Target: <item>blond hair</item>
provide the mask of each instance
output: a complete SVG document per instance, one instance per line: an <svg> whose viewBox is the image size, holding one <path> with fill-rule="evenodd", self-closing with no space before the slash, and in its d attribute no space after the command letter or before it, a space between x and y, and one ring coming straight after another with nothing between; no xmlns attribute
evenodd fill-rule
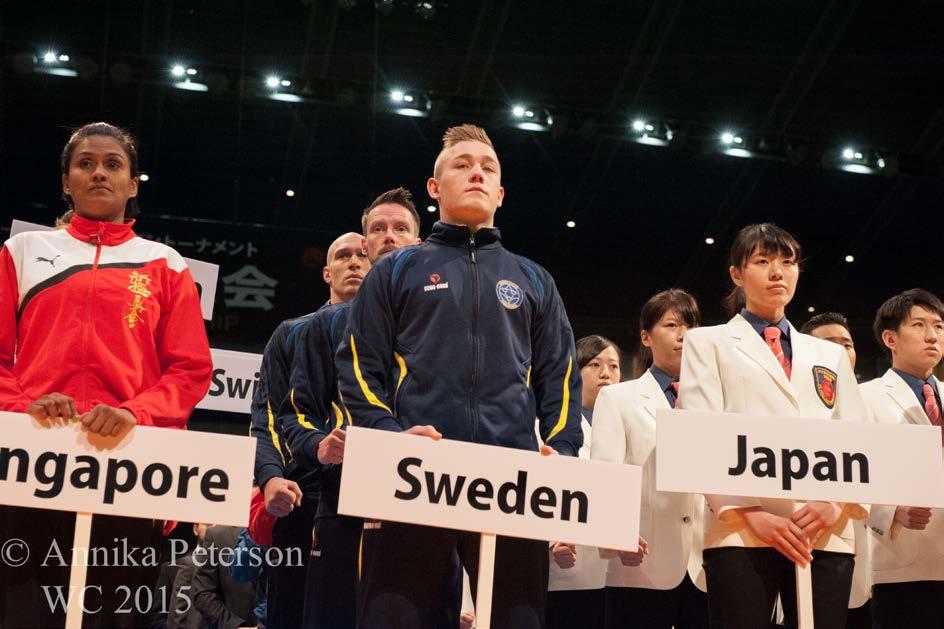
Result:
<svg viewBox="0 0 944 629"><path fill-rule="evenodd" d="M478 126L467 123L460 125L448 128L443 135L443 147L436 159L434 166L433 177L438 179L440 173L441 165L445 152L452 148L457 144L464 141L475 141L480 142L494 149L494 145L484 129Z"/></svg>

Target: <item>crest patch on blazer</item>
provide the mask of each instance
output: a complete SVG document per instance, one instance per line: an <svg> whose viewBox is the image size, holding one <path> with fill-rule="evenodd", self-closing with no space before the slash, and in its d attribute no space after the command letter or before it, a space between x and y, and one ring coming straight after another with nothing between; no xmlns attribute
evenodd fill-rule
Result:
<svg viewBox="0 0 944 629"><path fill-rule="evenodd" d="M827 408L833 409L836 401L836 385L838 377L835 372L827 368L820 366L814 366L813 371L814 383L817 395Z"/></svg>

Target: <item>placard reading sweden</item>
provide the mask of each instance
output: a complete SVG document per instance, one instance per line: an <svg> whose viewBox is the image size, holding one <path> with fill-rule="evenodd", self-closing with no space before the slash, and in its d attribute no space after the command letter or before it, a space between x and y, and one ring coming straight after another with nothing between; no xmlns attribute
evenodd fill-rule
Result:
<svg viewBox="0 0 944 629"><path fill-rule="evenodd" d="M435 442L427 438L378 430L350 428L346 439L339 508L341 514L542 540L561 541L621 550L637 550L640 498L641 467L555 456L545 457L535 452L447 440Z"/></svg>

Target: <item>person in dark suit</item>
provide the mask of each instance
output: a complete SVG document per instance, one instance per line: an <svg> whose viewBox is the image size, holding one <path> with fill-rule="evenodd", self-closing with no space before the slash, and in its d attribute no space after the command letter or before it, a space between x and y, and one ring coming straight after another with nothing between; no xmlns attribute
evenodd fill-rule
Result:
<svg viewBox="0 0 944 629"><path fill-rule="evenodd" d="M256 627L256 620L253 610L255 603L255 582L241 583L232 578L225 554L221 556L221 550L233 548L241 528L226 526L214 526L207 529L205 536L205 552L195 552L193 560L196 567L190 592L194 609L201 614L209 627L217 629L231 629L239 627Z"/></svg>

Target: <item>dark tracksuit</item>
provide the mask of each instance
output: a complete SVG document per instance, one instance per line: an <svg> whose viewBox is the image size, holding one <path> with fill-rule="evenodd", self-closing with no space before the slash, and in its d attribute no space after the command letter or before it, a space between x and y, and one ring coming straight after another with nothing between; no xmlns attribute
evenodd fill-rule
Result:
<svg viewBox="0 0 944 629"><path fill-rule="evenodd" d="M553 279L542 267L502 248L498 229L484 228L471 235L467 228L437 223L425 243L392 252L375 264L354 299L336 361L340 391L354 425L399 432L415 425L432 424L448 439L537 451L534 421L537 416L543 441L564 455L575 456L582 443L580 412L581 383L575 357L573 334ZM385 522L371 528L365 525L359 627L387 627L395 618L399 627L457 626L459 599L449 566L455 549L468 571L474 590L477 576L478 534ZM499 537L497 544L492 626L521 628L543 626L549 556L546 542Z"/></svg>
<svg viewBox="0 0 944 629"><path fill-rule="evenodd" d="M273 527L273 546L284 549L300 548L303 565L308 562L311 532L319 495L319 482L317 472L303 469L296 463L288 449L278 411L289 390L289 377L297 343L297 330L316 313L309 314L281 322L270 338L264 351L259 380L252 398L250 435L256 437L255 478L261 491L272 477L283 477L298 483L303 493L302 505L287 516L278 518ZM268 604L266 626L270 629L296 629L301 625L304 600L304 589L301 585L305 577L306 566L281 565L272 567L266 571Z"/></svg>
<svg viewBox="0 0 944 629"><path fill-rule="evenodd" d="M334 357L345 324L350 303L341 303L324 307L299 329L296 353L290 376L290 393L279 412L287 443L300 468L320 471L321 493L315 520L305 586L306 594L303 627L315 629L346 629L355 627L355 608L358 556L362 527L361 519L337 515L341 465L322 465L317 458L318 444L335 428L343 428L350 423L339 400Z"/></svg>

